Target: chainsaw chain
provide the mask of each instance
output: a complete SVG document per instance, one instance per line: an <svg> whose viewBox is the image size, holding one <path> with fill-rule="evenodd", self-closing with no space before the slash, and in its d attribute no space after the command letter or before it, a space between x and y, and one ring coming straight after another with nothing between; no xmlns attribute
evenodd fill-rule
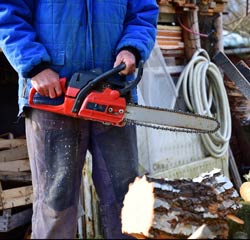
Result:
<svg viewBox="0 0 250 240"><path fill-rule="evenodd" d="M217 119L209 117L210 116L201 115L197 113L193 114L188 112L183 112L175 110L169 109L165 109L157 107L152 107L140 105L128 104L129 105L135 107L143 108L148 109L152 109L162 111L174 112L186 115L193 115L198 116L205 119L211 119L217 122L218 123L218 127L216 129L212 130L211 130L192 129L173 127L169 127L168 125L162 126L160 126L156 124L152 124L138 121L129 119L124 119L125 123L129 125L134 125L139 126L152 128L158 130L165 130L175 132L180 132L200 134L210 134L216 132L220 127L220 125Z"/></svg>

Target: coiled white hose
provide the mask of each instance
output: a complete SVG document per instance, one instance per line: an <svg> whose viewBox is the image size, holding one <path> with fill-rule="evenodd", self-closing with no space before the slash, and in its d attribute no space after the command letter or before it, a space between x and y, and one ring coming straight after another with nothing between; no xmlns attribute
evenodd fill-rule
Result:
<svg viewBox="0 0 250 240"><path fill-rule="evenodd" d="M176 86L178 93L182 84L182 88L184 99L189 111L203 115L205 115L216 118L220 124L220 128L215 133L207 134L201 134L201 138L205 148L213 157L218 158L224 156L228 148L231 135L231 116L228 98L221 73L217 66L211 62L208 53L203 49L198 49L194 54L188 64L186 65L179 78Z"/></svg>

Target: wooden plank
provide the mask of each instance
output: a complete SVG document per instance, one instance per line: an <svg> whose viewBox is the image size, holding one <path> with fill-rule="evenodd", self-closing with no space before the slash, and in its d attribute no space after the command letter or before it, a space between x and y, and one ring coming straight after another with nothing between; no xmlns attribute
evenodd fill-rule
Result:
<svg viewBox="0 0 250 240"><path fill-rule="evenodd" d="M197 176L202 172L207 172L211 171L216 168L218 169L222 169L224 175L229 176L228 165L226 156L224 156L220 158L208 157L184 164L183 165L167 169L161 168L163 167L159 165L159 166L155 165L154 168L158 168L162 169L162 172L158 172L153 175L155 177L166 177L170 179L185 178L193 178Z"/></svg>
<svg viewBox="0 0 250 240"><path fill-rule="evenodd" d="M238 97L242 97L243 95L241 93L237 92L228 92L227 95L229 96Z"/></svg>
<svg viewBox="0 0 250 240"><path fill-rule="evenodd" d="M182 40L182 38L177 36L162 36L158 35L156 38L157 40L166 41L177 41L181 42Z"/></svg>
<svg viewBox="0 0 250 240"><path fill-rule="evenodd" d="M164 50L175 50L173 49L178 50L184 49L184 44L182 45L183 44L177 45L165 45L161 44L159 47Z"/></svg>
<svg viewBox="0 0 250 240"><path fill-rule="evenodd" d="M0 171L0 182L1 180L8 181L16 181L27 182L31 182L31 172L16 172L4 171Z"/></svg>
<svg viewBox="0 0 250 240"><path fill-rule="evenodd" d="M184 67L185 66L167 66L168 73L170 74L174 74L181 73L183 71Z"/></svg>
<svg viewBox="0 0 250 240"><path fill-rule="evenodd" d="M1 196L0 198L0 209L4 208L3 207L3 204ZM3 189L2 188L2 184L0 180L0 193L1 193Z"/></svg>
<svg viewBox="0 0 250 240"><path fill-rule="evenodd" d="M15 207L24 205L31 204L33 200L33 190L32 186L24 186L26 187L12 188L14 189L3 190L1 194L2 201L2 205L3 204L1 209L5 209Z"/></svg>
<svg viewBox="0 0 250 240"><path fill-rule="evenodd" d="M182 28L179 26L174 26L164 25L158 24L157 27L158 31L165 31L163 30L169 31L182 32Z"/></svg>
<svg viewBox="0 0 250 240"><path fill-rule="evenodd" d="M12 161L21 159L25 159L28 158L27 146L26 145L22 145L20 146L12 149L8 149L6 150L0 151L0 162Z"/></svg>
<svg viewBox="0 0 250 240"><path fill-rule="evenodd" d="M242 60L241 60L235 65L245 78L250 82L250 69L248 65Z"/></svg>
<svg viewBox="0 0 250 240"><path fill-rule="evenodd" d="M0 139L0 150L4 149L8 149L17 147L21 146L25 146L27 145L26 140L27 139Z"/></svg>
<svg viewBox="0 0 250 240"><path fill-rule="evenodd" d="M16 213L12 214L12 209L9 209L3 210L3 213L1 217L0 215L0 232L8 232L18 227L26 224L30 222L32 215L32 209L30 206L30 208L20 211Z"/></svg>
<svg viewBox="0 0 250 240"><path fill-rule="evenodd" d="M9 132L7 132L2 134L1 133L0 138L9 139L14 139L14 137L13 133Z"/></svg>
<svg viewBox="0 0 250 240"><path fill-rule="evenodd" d="M27 171L31 170L30 169L29 159L23 159L25 160L20 160L5 162L1 162L0 165L0 171L18 172Z"/></svg>
<svg viewBox="0 0 250 240"><path fill-rule="evenodd" d="M239 192L240 187L242 184L242 182L238 169L233 153L230 147L229 148L229 170L231 174L232 178L233 183L234 182L235 187Z"/></svg>
<svg viewBox="0 0 250 240"><path fill-rule="evenodd" d="M174 14L170 13L171 14L167 13L159 13L158 19L158 23L162 23L163 24L167 23L171 23L175 21Z"/></svg>
<svg viewBox="0 0 250 240"><path fill-rule="evenodd" d="M157 38L157 43L161 46L159 47L164 46L171 46L184 47L184 43L183 42L175 41L171 41L165 40L167 41L163 40L165 41L159 40Z"/></svg>
<svg viewBox="0 0 250 240"><path fill-rule="evenodd" d="M183 57L184 57L184 50L183 48L179 49L165 49L161 48L162 53L164 57L167 56Z"/></svg>
<svg viewBox="0 0 250 240"><path fill-rule="evenodd" d="M171 37L173 38L174 37L178 39L182 40L182 32L176 31L170 31L160 30L162 31L158 31L157 35L157 39L159 37L166 37L171 38Z"/></svg>
<svg viewBox="0 0 250 240"><path fill-rule="evenodd" d="M160 13L173 13L171 14L176 13L175 8L173 6L169 5L162 5L158 7L160 8L159 9Z"/></svg>

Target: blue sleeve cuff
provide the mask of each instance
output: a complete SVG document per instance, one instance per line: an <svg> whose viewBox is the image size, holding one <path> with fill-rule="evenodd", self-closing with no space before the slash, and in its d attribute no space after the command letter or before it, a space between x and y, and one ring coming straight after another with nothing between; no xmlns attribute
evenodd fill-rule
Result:
<svg viewBox="0 0 250 240"><path fill-rule="evenodd" d="M41 63L35 66L35 68L34 66L32 70L28 72L27 77L30 78L34 77L35 76L44 70L48 68L49 68L49 63L47 62L41 62Z"/></svg>

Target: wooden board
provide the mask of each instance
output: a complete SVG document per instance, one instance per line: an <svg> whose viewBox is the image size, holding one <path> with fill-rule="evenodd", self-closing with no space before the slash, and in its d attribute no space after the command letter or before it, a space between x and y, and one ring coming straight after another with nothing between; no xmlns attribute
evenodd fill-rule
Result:
<svg viewBox="0 0 250 240"><path fill-rule="evenodd" d="M176 11L174 7L170 5L161 5L160 7L159 5L160 12L163 13L172 13L170 14L176 13Z"/></svg>
<svg viewBox="0 0 250 240"><path fill-rule="evenodd" d="M11 208L19 206L27 205L32 203L33 199L33 190L32 186L27 186L23 187L20 187L11 189L3 190L2 191L0 195L1 199L0 211L1 210Z"/></svg>
<svg viewBox="0 0 250 240"><path fill-rule="evenodd" d="M10 180L12 181L31 182L30 164L29 161L28 156L27 143L25 138L21 138L15 139L13 135L11 133L7 133L0 136L0 180L6 180L4 181Z"/></svg>
<svg viewBox="0 0 250 240"><path fill-rule="evenodd" d="M13 160L23 159L27 159L28 157L27 146L25 145L20 145L20 146L13 148L5 150L0 151L0 162L15 161Z"/></svg>
<svg viewBox="0 0 250 240"><path fill-rule="evenodd" d="M6 181L12 181L27 182L31 182L31 173L30 171L26 172L27 171L23 172L19 172L5 171L0 171L0 182L1 180Z"/></svg>
<svg viewBox="0 0 250 240"><path fill-rule="evenodd" d="M26 140L27 139L5 139L1 138L0 141L0 150L14 148L22 146L26 146L27 145Z"/></svg>
<svg viewBox="0 0 250 240"><path fill-rule="evenodd" d="M21 159L23 160L18 160L6 162L1 162L0 165L0 172L3 171L16 172L29 171L30 169L29 159Z"/></svg>

